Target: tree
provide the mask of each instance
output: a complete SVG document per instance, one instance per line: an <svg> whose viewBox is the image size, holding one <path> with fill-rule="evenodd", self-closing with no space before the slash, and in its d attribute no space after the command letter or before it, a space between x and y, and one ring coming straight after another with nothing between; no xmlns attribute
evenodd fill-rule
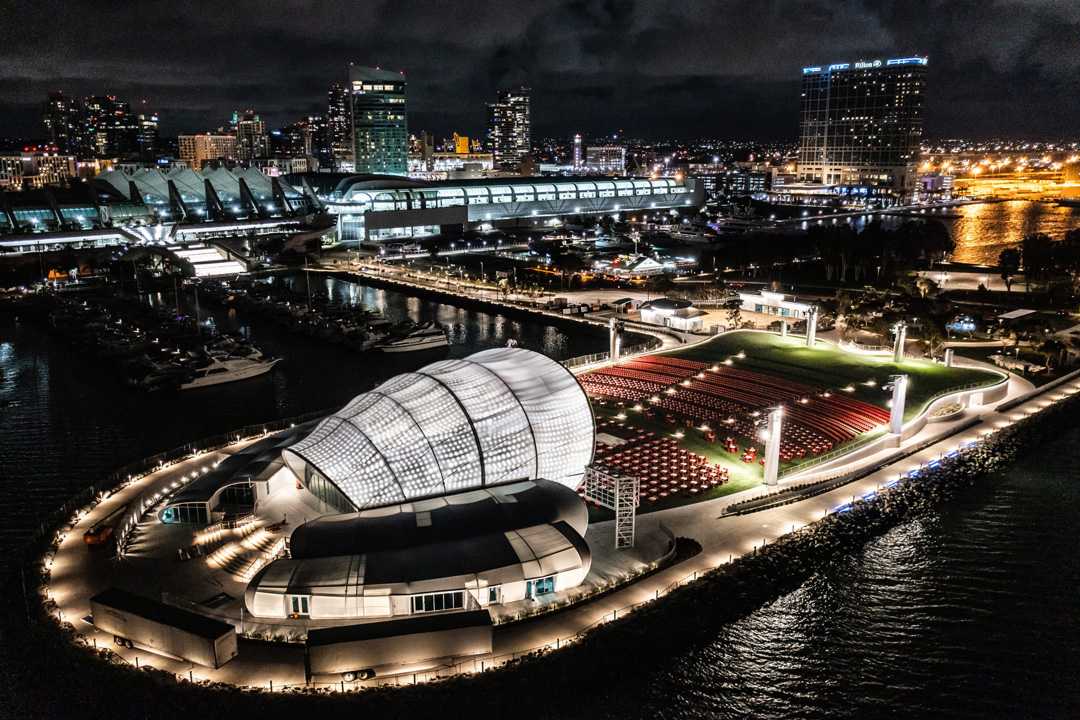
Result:
<svg viewBox="0 0 1080 720"><path fill-rule="evenodd" d="M1020 251L1016 248L1008 248L1000 252L998 261L1000 276L1006 285L1007 292L1011 290L1012 279L1018 271L1020 266Z"/></svg>
<svg viewBox="0 0 1080 720"><path fill-rule="evenodd" d="M741 309L742 301L740 297L736 296L725 301L723 306L727 311L727 319L733 329L740 327L742 322L741 313Z"/></svg>
<svg viewBox="0 0 1080 720"><path fill-rule="evenodd" d="M1037 346L1037 351L1044 359L1044 363L1048 368L1052 365L1057 366L1061 364L1063 360L1063 356L1066 350L1066 345L1056 338L1051 337L1046 339Z"/></svg>
<svg viewBox="0 0 1080 720"><path fill-rule="evenodd" d="M1030 291L1030 282L1032 278L1041 279L1050 267L1053 253L1053 242L1049 236L1043 233L1031 233L1024 236L1021 242L1021 254L1027 290Z"/></svg>

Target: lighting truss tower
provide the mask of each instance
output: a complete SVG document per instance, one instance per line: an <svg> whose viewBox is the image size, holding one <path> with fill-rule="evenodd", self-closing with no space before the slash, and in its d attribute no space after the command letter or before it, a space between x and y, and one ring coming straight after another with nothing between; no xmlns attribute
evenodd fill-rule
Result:
<svg viewBox="0 0 1080 720"><path fill-rule="evenodd" d="M817 306L811 306L807 312L807 347L813 348L816 340L816 333L818 317L818 310Z"/></svg>
<svg viewBox="0 0 1080 720"><path fill-rule="evenodd" d="M639 482L637 477L615 474L589 465L585 474L585 498L615 512L615 549L626 549L634 546L636 526L636 509L639 503Z"/></svg>
<svg viewBox="0 0 1080 720"><path fill-rule="evenodd" d="M894 362L898 363L902 361L904 357L904 350L906 339L906 322L902 321L896 322L895 329Z"/></svg>

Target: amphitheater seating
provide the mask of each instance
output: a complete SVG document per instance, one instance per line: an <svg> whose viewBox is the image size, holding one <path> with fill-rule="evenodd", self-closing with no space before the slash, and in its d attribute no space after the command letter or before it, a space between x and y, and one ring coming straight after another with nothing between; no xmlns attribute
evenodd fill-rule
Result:
<svg viewBox="0 0 1080 720"><path fill-rule="evenodd" d="M755 441L759 422L764 410L780 405L785 406L785 423L780 451L783 461L820 454L888 422L889 411L859 400L778 376L728 365L714 365L663 355L652 355L638 358L583 375L580 379L587 393L593 397L633 403L647 403L670 422L688 426L707 425L705 439L715 442L713 427Z"/></svg>
<svg viewBox="0 0 1080 720"><path fill-rule="evenodd" d="M709 462L703 456L687 451L672 439L658 437L652 432L635 428L628 424L601 419L597 430L620 437L627 442L618 446L598 445L594 459L597 466L635 476L639 481L639 498L644 503L654 502L672 496L690 497L727 482L729 478L728 469Z"/></svg>

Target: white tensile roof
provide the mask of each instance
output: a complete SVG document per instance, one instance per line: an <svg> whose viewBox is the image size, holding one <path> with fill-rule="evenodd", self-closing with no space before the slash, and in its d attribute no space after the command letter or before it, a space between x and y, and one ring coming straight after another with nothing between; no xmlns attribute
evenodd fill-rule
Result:
<svg viewBox="0 0 1080 720"><path fill-rule="evenodd" d="M519 480L543 478L576 488L592 456L595 430L588 399L574 376L560 364L540 354L520 348L497 348L476 353L466 358L441 361L390 379L372 391L358 396L343 409L322 421L311 434L283 451L283 458L301 479L307 465L335 485L359 509Z"/></svg>

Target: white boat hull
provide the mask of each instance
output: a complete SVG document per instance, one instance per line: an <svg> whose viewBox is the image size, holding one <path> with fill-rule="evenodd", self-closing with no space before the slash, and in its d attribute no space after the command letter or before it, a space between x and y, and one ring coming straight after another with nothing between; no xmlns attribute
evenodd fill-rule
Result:
<svg viewBox="0 0 1080 720"><path fill-rule="evenodd" d="M245 368L224 373L200 377L179 386L181 390L195 389L245 380L261 376L271 371L281 358L275 359Z"/></svg>
<svg viewBox="0 0 1080 720"><path fill-rule="evenodd" d="M446 347L450 345L444 335L442 338L437 337L427 338L410 342L406 340L397 343L380 346L377 349L382 352L393 353L418 351Z"/></svg>

